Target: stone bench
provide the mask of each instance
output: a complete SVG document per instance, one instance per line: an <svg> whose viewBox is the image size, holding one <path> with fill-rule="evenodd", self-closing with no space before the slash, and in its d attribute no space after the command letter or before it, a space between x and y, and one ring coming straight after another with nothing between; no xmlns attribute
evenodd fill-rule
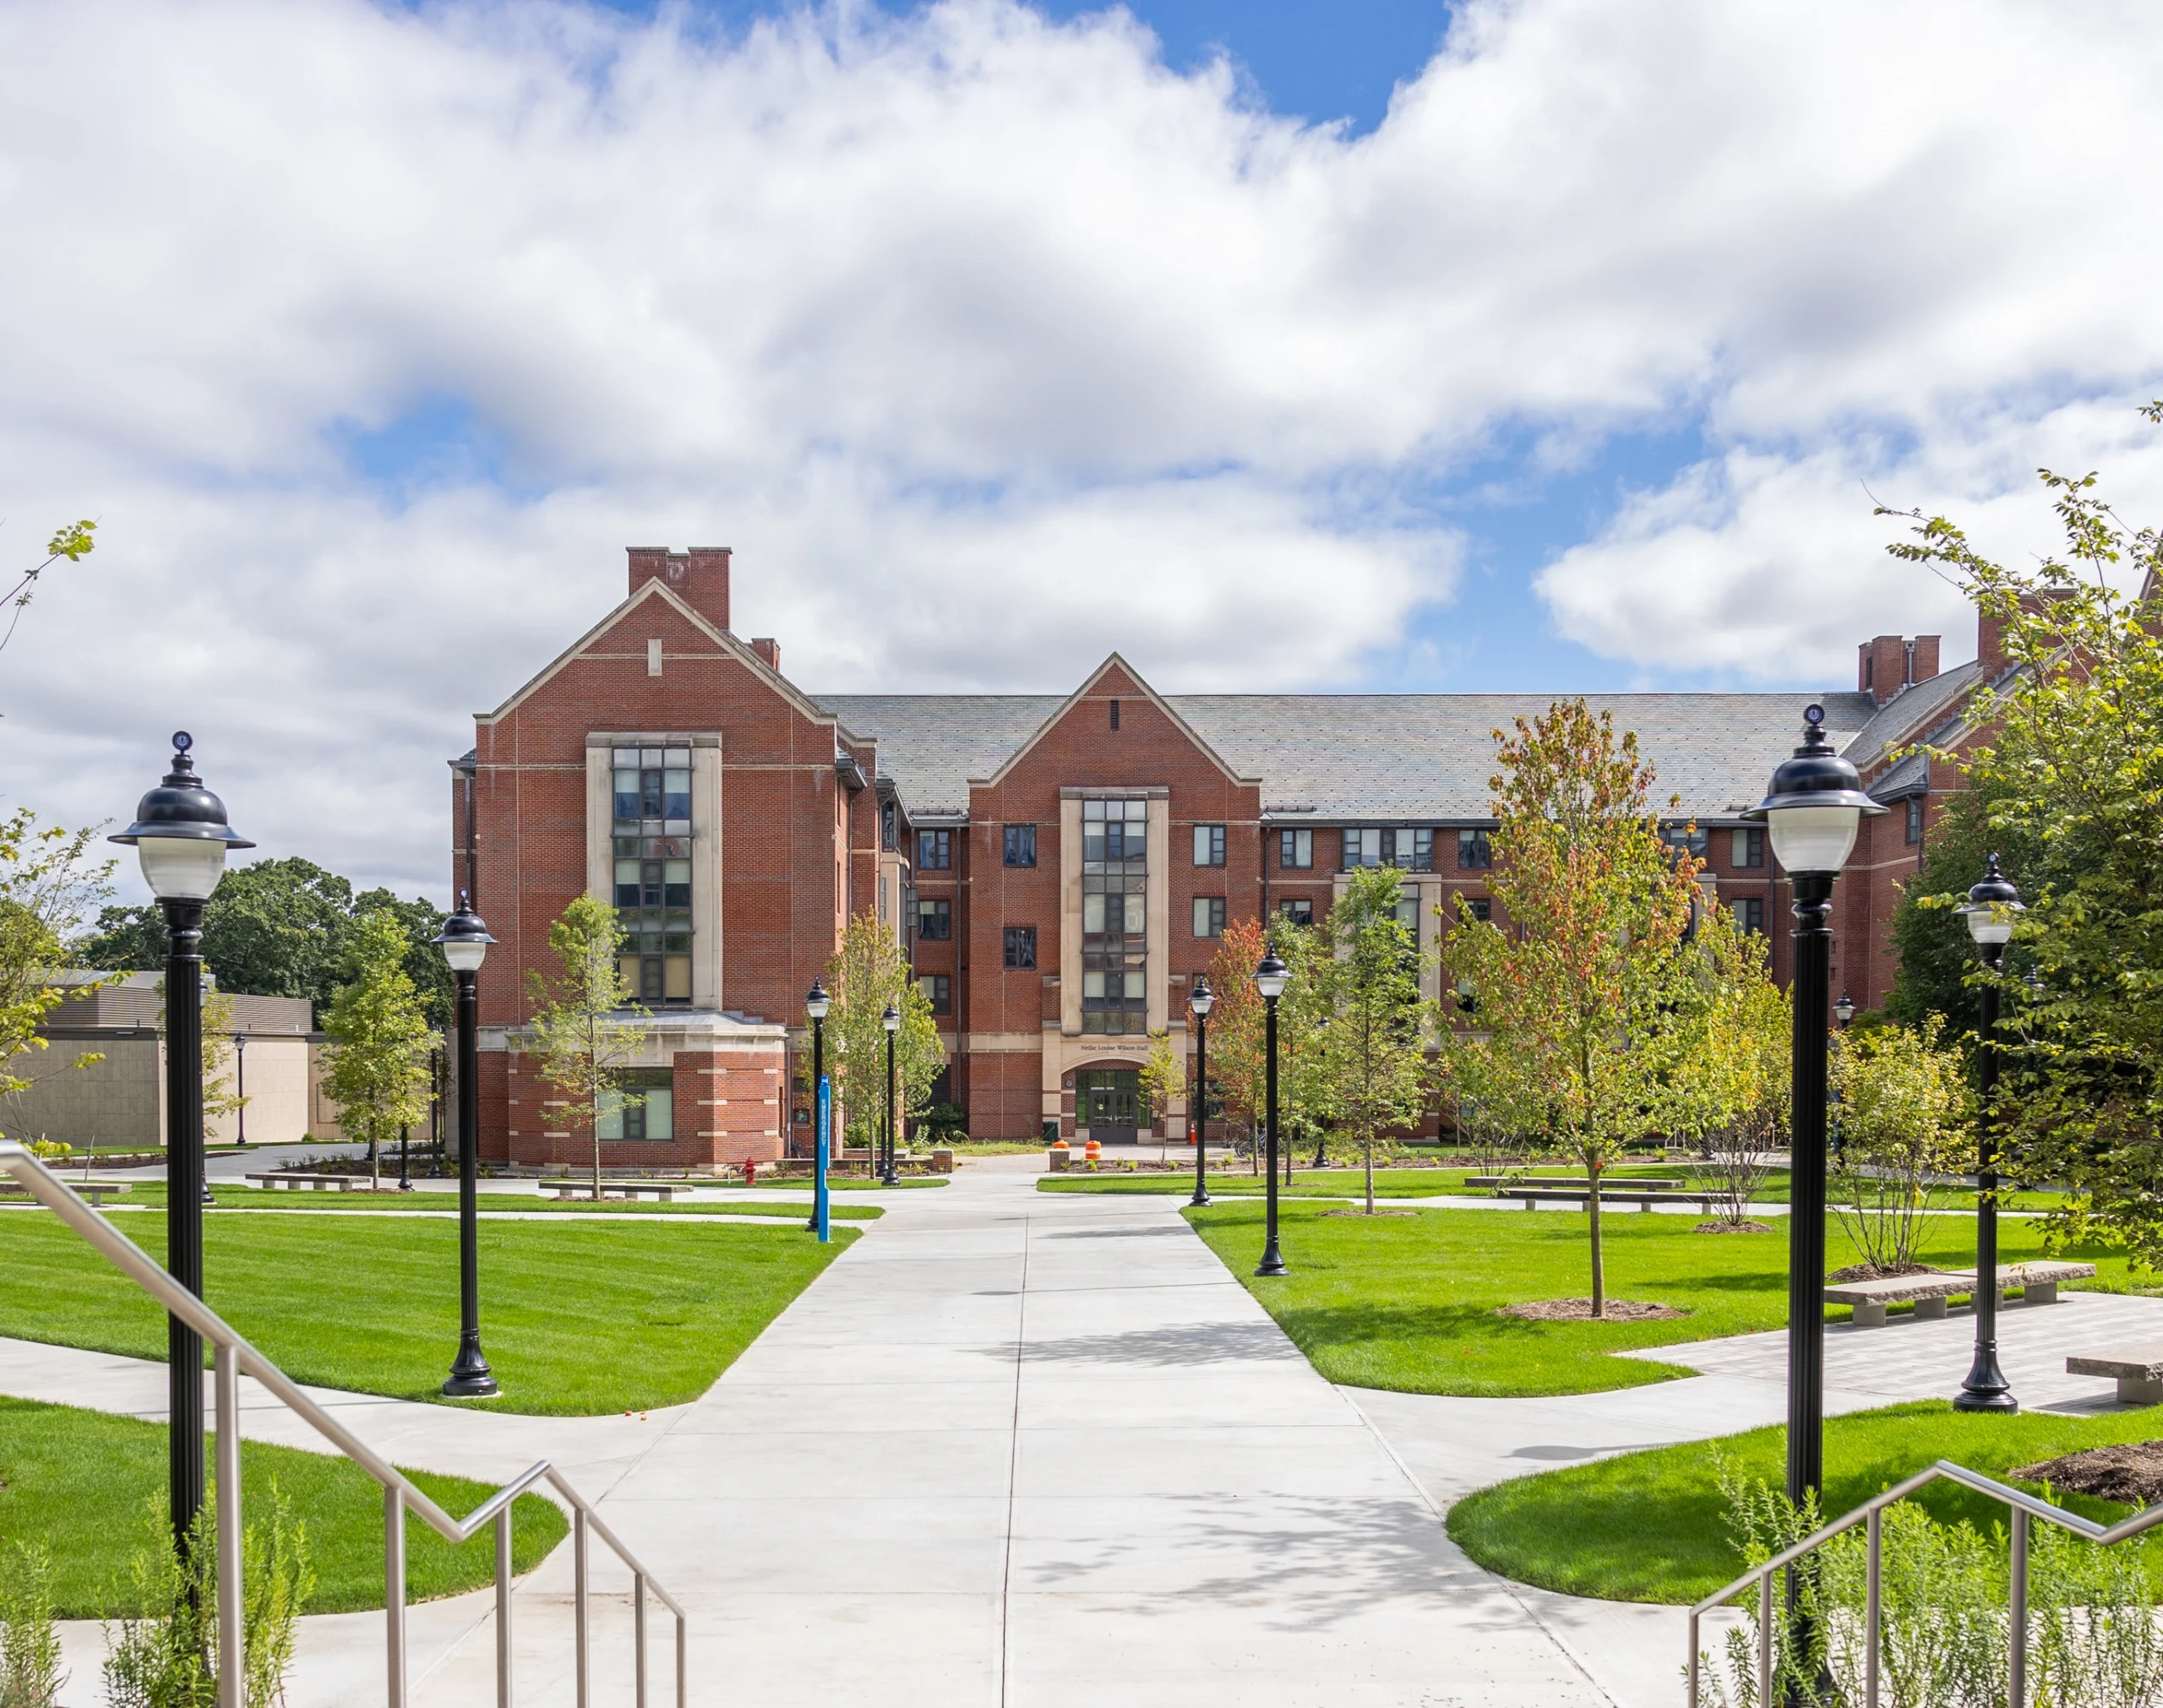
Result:
<svg viewBox="0 0 2163 1708"><path fill-rule="evenodd" d="M629 1200L649 1196L662 1201L672 1201L679 1197L689 1197L695 1189L688 1182L603 1181L602 1197L620 1197ZM544 1182L540 1190L553 1194L558 1201L580 1196L591 1197L592 1183L564 1180Z"/></svg>
<svg viewBox="0 0 2163 1708"><path fill-rule="evenodd" d="M1978 1281L1975 1271L1958 1271L1888 1277L1828 1285L1823 1294L1826 1303L1851 1306L1855 1327L1867 1329L1885 1326L1888 1304L1911 1303L1917 1319L1933 1320L1944 1318L1950 1297L1974 1294ZM2094 1277L2094 1265L2057 1261L2038 1261L1999 1267L1997 1273L2000 1292L2018 1286L2026 1305L2057 1303L2060 1282Z"/></svg>
<svg viewBox="0 0 2163 1708"><path fill-rule="evenodd" d="M1534 1189L1584 1192L1589 1189L1590 1181L1583 1177L1468 1176L1464 1183L1468 1189ZM1615 1190L1680 1191L1686 1184L1682 1178L1632 1177L1610 1177L1602 1189L1604 1198Z"/></svg>
<svg viewBox="0 0 2163 1708"><path fill-rule="evenodd" d="M1685 1204L1696 1205L1702 1213L1708 1213L1712 1205L1722 1199L1723 1194L1654 1190L1638 1191L1605 1188L1599 1194L1603 1205L1633 1205L1642 1212L1648 1212L1657 1204ZM1499 1199L1523 1202L1529 1211L1536 1202L1571 1202L1582 1208L1588 1206L1591 1194L1588 1189L1501 1188L1493 1194Z"/></svg>
<svg viewBox="0 0 2163 1708"><path fill-rule="evenodd" d="M282 1189L297 1190L304 1187L313 1190L334 1189L342 1192L350 1192L362 1177L352 1175L275 1172L260 1173L248 1173L243 1178L248 1182L260 1184L269 1189Z"/></svg>
<svg viewBox="0 0 2163 1708"><path fill-rule="evenodd" d="M2163 1341L2133 1343L2091 1353L2068 1357L2066 1367L2069 1373L2109 1376L2116 1379L2117 1398L2121 1402L2144 1406L2163 1404Z"/></svg>
<svg viewBox="0 0 2163 1708"><path fill-rule="evenodd" d="M125 1195L132 1190L130 1184L125 1182L85 1181L72 1178L63 1178L63 1183L78 1194L89 1198L95 1207L101 1207L106 1198L115 1195ZM11 1181L0 1183L0 1198L28 1199L31 1197L27 1189Z"/></svg>

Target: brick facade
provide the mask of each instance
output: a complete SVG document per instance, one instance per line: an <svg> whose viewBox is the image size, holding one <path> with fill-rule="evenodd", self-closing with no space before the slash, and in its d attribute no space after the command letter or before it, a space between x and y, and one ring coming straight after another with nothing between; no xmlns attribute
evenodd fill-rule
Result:
<svg viewBox="0 0 2163 1708"><path fill-rule="evenodd" d="M1480 832L1491 726L1463 721L1451 761L1468 781L1429 804L1382 781L1374 803L1342 797L1328 810L1275 797L1280 740L1229 757L1225 732L1268 727L1270 702L1164 699L1116 655L1063 702L1009 699L814 699L782 676L777 640L741 641L728 629L731 557L725 549L630 547L625 601L496 711L477 716L473 753L452 765L454 873L499 940L481 973L482 1156L535 1165L590 1161L591 1135L555 1123L526 1040L528 969L548 967L548 925L576 894L621 881L607 826L612 750L690 746L711 820L694 824L695 868L712 878L693 907L692 998L658 1011L644 1061L673 1090L673 1134L665 1142L608 1140L604 1160L628 1166L725 1167L800 1149L808 1094L801 999L854 913L880 911L907 947L920 979L945 982L937 1021L951 1060L942 1095L966 1108L972 1133L991 1139L1076 1132L1078 1074L1140 1067L1147 1035L1093 1031L1083 1019L1079 826L1093 798L1147 802L1147 1025L1185 1042L1185 992L1218 947L1196 930L1196 903L1220 903L1226 922L1303 905L1319 920L1342 887L1355 838L1394 837L1390 859L1418 889L1423 944L1456 895L1484 895L1485 869L1460 856L1460 835ZM1967 692L1989 663L1940 672L1937 637L1878 636L1859 648L1857 693L1836 697L1863 780L1893 810L1866 824L1836 900L1834 983L1864 1007L1882 1004L1893 976L1884 927L1958 772L1904 753L1916 739L1959 740ZM1798 696L1665 696L1669 745L1696 739L1697 710L1756 720L1687 812L1704 833L1708 892L1768 932L1776 976L1788 973L1790 889L1740 816L1795 738ZM1284 740L1305 738L1307 764L1335 774L1299 710L1365 704L1283 697ZM1452 697L1371 697L1383 719ZM1032 833L1035 863L1008 863L1008 829ZM1009 966L1010 931L1033 933L1035 966ZM1304 833L1310 864L1287 863L1284 833ZM1406 735L1411 756L1431 761L1432 739ZM1183 1135L1185 1110L1174 1107L1163 1126Z"/></svg>

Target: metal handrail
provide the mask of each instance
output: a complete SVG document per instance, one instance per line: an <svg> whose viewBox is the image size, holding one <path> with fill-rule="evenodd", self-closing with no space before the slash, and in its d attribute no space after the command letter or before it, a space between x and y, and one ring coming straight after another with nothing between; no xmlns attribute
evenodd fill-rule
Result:
<svg viewBox="0 0 2163 1708"><path fill-rule="evenodd" d="M545 1480L573 1509L576 1700L580 1708L589 1705L588 1535L597 1535L633 1573L636 1704L646 1705L646 1601L649 1592L675 1615L676 1708L685 1708L687 1695L687 1614L549 1461L539 1461L491 1494L461 1521L309 1398L302 1388L114 1227L20 1144L0 1139L0 1167L161 1305L215 1346L217 1589L219 1605L218 1708L242 1708L239 1377L250 1374L380 1484L385 1497L386 1656L389 1708L405 1708L406 1697L405 1518L409 1510L453 1544L464 1543L493 1524L494 1533L498 1705L512 1708L511 1618L512 1504L519 1495Z"/></svg>
<svg viewBox="0 0 2163 1708"><path fill-rule="evenodd" d="M2004 1504L2011 1510L2008 1683L2009 1708L2025 1708L2028 1569L2031 1520L2040 1518L2101 1546L2111 1545L2163 1524L2163 1505L2149 1507L2108 1526L1950 1461L1940 1459L1745 1573L1691 1607L1688 1621L1688 1704L1697 1708L1699 1701L1701 1618L1755 1583L1758 1590L1758 1701L1772 1701L1772 1591L1773 1575L1859 1523L1867 1526L1865 1625L1865 1708L1878 1708L1882 1571L1882 1515L1884 1509L1937 1480L1950 1481Z"/></svg>

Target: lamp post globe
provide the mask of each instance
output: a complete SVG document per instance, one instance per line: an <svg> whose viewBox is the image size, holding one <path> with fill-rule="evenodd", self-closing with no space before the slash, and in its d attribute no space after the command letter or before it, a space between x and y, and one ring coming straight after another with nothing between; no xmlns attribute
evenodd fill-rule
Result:
<svg viewBox="0 0 2163 1708"><path fill-rule="evenodd" d="M199 1298L203 1292L202 1208L210 1194L205 1176L201 1028L202 979L201 939L204 906L221 879L228 853L255 846L231 829L224 803L196 776L191 759L192 737L183 731L173 736L171 768L160 784L141 797L134 822L110 840L135 848L142 873L166 920L167 944L165 974L167 1172L167 1269L175 1280ZM170 1518L183 1556L205 1496L201 1338L178 1318L168 1317Z"/></svg>
<svg viewBox="0 0 2163 1708"><path fill-rule="evenodd" d="M1856 1010L1856 1006L1844 988L1832 1007L1839 1025L1844 1030L1850 1025Z"/></svg>
<svg viewBox="0 0 2163 1708"><path fill-rule="evenodd" d="M1789 876L1793 895L1795 960L1792 986L1791 1203L1790 1221L1786 1494L1798 1507L1820 1493L1822 1482L1823 1333L1831 897L1835 879L1854 846L1862 819L1888 810L1862 791L1854 766L1839 755L1825 733L1823 706L1813 703L1804 710L1804 741L1775 769L1766 798L1742 816L1765 824L1775 857ZM1800 1586L1791 1569L1787 1596L1790 1618L1800 1621Z"/></svg>
<svg viewBox="0 0 2163 1708"><path fill-rule="evenodd" d="M2015 885L2002 873L1997 854L1988 855L1985 877L1970 889L1968 903L1959 911L1987 973L1979 993L1977 1179L1976 1290L1974 1294L1975 1343L1971 1368L1952 1405L1962 1412L2014 1412L2019 1408L1998 1363L1996 1330L1998 1300L1997 1204L1997 1189L1995 1096L2000 1074L1999 1025L2003 955L2023 907Z"/></svg>
<svg viewBox="0 0 2163 1708"><path fill-rule="evenodd" d="M1267 1171L1265 1250L1256 1273L1259 1276L1281 1276L1288 1271L1278 1246L1277 1164L1279 1149L1278 1032L1278 1004L1289 979L1289 970L1272 948L1267 949L1253 977L1265 1004L1265 1098Z"/></svg>
<svg viewBox="0 0 2163 1708"><path fill-rule="evenodd" d="M1189 995L1188 1005L1196 1021L1196 1038L1194 1095L1190 1105L1190 1126L1196 1150L1195 1189L1190 1203L1197 1208L1212 1203L1207 1192L1206 1164L1208 1084L1207 1074L1207 1025L1216 999L1205 975L1197 976Z"/></svg>
<svg viewBox="0 0 2163 1708"><path fill-rule="evenodd" d="M477 975L493 939L482 918L471 910L469 895L461 891L458 905L433 940L454 975L455 985L456 1063L458 1113L461 1325L460 1344L442 1393L453 1397L488 1397L500 1391L481 1347L477 1276Z"/></svg>
<svg viewBox="0 0 2163 1708"><path fill-rule="evenodd" d="M894 1004L889 1002L883 1012L880 1021L886 1036L886 1089L884 1167L880 1176L883 1183L891 1187L898 1183L896 1157L896 1042L902 1015Z"/></svg>

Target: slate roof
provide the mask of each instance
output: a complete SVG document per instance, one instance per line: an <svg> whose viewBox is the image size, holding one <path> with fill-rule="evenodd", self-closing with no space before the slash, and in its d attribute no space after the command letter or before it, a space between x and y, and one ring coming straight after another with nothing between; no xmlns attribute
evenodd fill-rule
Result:
<svg viewBox="0 0 2163 1708"><path fill-rule="evenodd" d="M1290 823L1478 821L1487 816L1494 730L1545 711L1556 696L1534 694L1165 695L1165 699L1237 773L1261 777L1263 808ZM1827 707L1827 732L1845 749L1877 713L1868 694L1640 694L1587 698L1639 737L1642 748L1659 772L1658 795L1680 794L1683 815L1724 819L1761 799L1773 768L1800 740L1802 708L1816 699ZM968 779L987 777L1065 703L1060 695L815 695L853 735L878 740L880 771L894 778L907 808L923 816L967 811ZM1311 807L1312 813L1278 813L1286 807Z"/></svg>
<svg viewBox="0 0 2163 1708"><path fill-rule="evenodd" d="M1908 688L1879 709L1844 751L1868 782L1872 767L1882 764L1891 751L1932 734L1947 718L1957 712L1966 695L1980 681L1982 668L1978 661L1970 661Z"/></svg>

